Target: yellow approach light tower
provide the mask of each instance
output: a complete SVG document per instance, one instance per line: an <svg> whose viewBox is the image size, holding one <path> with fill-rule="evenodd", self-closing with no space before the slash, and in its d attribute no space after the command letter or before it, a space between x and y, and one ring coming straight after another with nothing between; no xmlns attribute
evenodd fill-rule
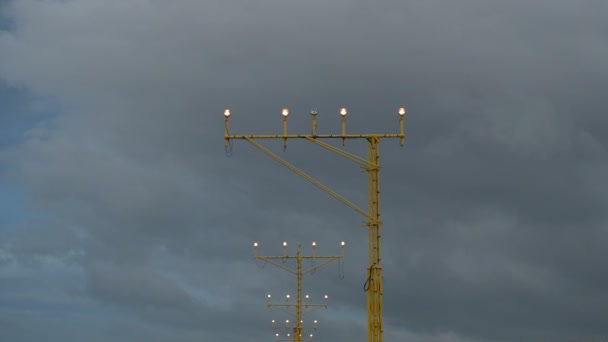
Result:
<svg viewBox="0 0 608 342"><path fill-rule="evenodd" d="M280 333L276 333L275 335L276 337L275 342L293 342L293 338L291 335L291 333L286 333L284 338ZM302 341L311 342L313 341L313 334L309 334L311 335L307 336L307 339L302 339Z"/></svg>
<svg viewBox="0 0 608 342"><path fill-rule="evenodd" d="M328 303L328 295L324 295L324 304L314 304L309 302L310 296L306 295L303 304L302 289L302 281L303 275L308 274L323 266L335 260L344 259L344 250L345 242L341 241L342 252L339 256L320 256L316 255L316 242L312 242L312 255L308 256L301 255L301 246L299 243L296 256L287 256L287 242L283 242L283 256L262 256L258 255L258 243L254 242L254 257L256 261L263 261L296 275L297 281L296 299L295 303L291 303L291 296L287 293L285 302L275 304L271 303L272 296L268 293L268 307L276 307L294 316L293 323L286 319L284 327L275 325L275 320L272 319L273 329L276 333L277 341L284 341L279 338L281 332L290 339L285 341L302 342L306 330L316 330L317 321L315 320L313 326L307 327L304 326L303 316L322 307L327 307ZM284 263L291 259L296 259L296 268L295 270L285 266L274 260L280 260ZM325 260L307 269L303 269L303 260L309 260L313 261L320 260ZM290 311L291 308L295 308L295 313ZM312 339L313 335L311 333L308 337Z"/></svg>
<svg viewBox="0 0 608 342"><path fill-rule="evenodd" d="M311 111L312 119L312 134L287 134L287 119L290 111L286 108L281 111L283 119L283 135L229 135L229 120L232 112L228 109L224 110L225 122L225 145L227 152L231 152L231 139L243 139L305 179L364 216L366 220L365 224L368 228L368 251L367 280L364 287L367 292L368 332L368 342L383 342L383 325L381 244L380 196L379 177L380 166L379 151L380 140L386 138L398 138L402 147L404 143L404 117L406 113L406 109L402 107L397 110L399 118L400 134L346 134L346 119L348 112L346 108L341 108L339 112L341 119L341 134L317 134L317 111ZM367 187L368 191L368 209L365 211L332 190L262 146L256 141L262 139L283 139L284 147L286 147L288 139L304 139L357 163L368 175ZM363 158L321 141L325 139L340 139L344 146L346 139L362 139L367 140L367 159Z"/></svg>

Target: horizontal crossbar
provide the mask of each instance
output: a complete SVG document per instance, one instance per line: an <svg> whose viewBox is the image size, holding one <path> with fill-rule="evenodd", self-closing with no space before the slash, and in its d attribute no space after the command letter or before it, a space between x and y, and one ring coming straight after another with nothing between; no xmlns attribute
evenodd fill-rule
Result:
<svg viewBox="0 0 608 342"><path fill-rule="evenodd" d="M402 138L405 136L398 134L346 134L344 135L336 134L314 135L298 134L291 134L287 135L233 135L225 136L225 139L310 139L343 138L348 139L363 138L367 139L372 138Z"/></svg>

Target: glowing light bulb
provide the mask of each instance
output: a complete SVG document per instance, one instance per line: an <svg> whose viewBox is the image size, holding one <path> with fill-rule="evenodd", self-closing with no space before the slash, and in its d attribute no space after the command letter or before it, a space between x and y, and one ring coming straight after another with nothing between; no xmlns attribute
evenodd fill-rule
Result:
<svg viewBox="0 0 608 342"><path fill-rule="evenodd" d="M405 115L406 113L406 109L404 107L400 107L398 110L398 114L401 116Z"/></svg>
<svg viewBox="0 0 608 342"><path fill-rule="evenodd" d="M283 117L287 117L289 114L289 110L287 108L283 108L281 113Z"/></svg>
<svg viewBox="0 0 608 342"><path fill-rule="evenodd" d="M258 247L258 243L256 242L254 242L254 247Z"/></svg>
<svg viewBox="0 0 608 342"><path fill-rule="evenodd" d="M231 113L230 109L225 109L224 114L224 115L227 119L231 114Z"/></svg>
<svg viewBox="0 0 608 342"><path fill-rule="evenodd" d="M344 117L345 116L346 116L348 112L346 108L344 108L344 107L340 109L340 115Z"/></svg>

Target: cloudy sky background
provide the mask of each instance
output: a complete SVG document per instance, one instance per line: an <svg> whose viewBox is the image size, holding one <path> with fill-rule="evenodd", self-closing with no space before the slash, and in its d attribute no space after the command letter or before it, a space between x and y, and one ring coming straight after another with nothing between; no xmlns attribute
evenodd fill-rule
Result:
<svg viewBox="0 0 608 342"><path fill-rule="evenodd" d="M224 155L222 109L232 107L231 131L237 134L281 133L280 107L290 107L290 131L308 133L312 106L319 109L319 133L339 133L338 107L347 106L349 132L398 132L397 106L407 105L405 148L391 140L382 141L382 190L385 340L421 342L543 341L602 341L608 338L607 206L608 130L605 95L608 84L608 4L604 1L417 1L133 0L10 0L0 1L0 341L271 341L270 319L286 319L280 312L265 308L267 292L279 297L294 291L294 277L268 265L262 268L253 261L252 242L259 241L261 254L281 254L281 242L302 243L306 253L311 241L317 241L319 254L339 254L339 241L347 241L345 265L332 264L305 278L305 292L316 298L330 295L330 307L305 318L320 320L316 341L366 341L365 271L368 247L360 216L243 142L235 141L232 158ZM357 166L307 142L292 141L283 154L281 141L267 141L265 145L365 208L365 177ZM364 155L364 143L348 142L347 150Z"/></svg>

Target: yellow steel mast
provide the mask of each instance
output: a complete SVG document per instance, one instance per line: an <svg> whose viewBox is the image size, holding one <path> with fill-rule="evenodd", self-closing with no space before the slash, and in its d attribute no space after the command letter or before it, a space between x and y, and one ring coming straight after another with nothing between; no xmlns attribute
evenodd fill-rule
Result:
<svg viewBox="0 0 608 342"><path fill-rule="evenodd" d="M380 140L384 138L400 138L400 144L404 145L404 117L406 113L406 109L402 107L398 109L400 134L346 134L346 124L347 108L341 108L339 112L341 116L341 134L329 134L321 135L317 134L316 111L312 111L312 134L287 134L287 118L290 112L286 108L282 110L283 122L283 135L229 135L229 120L231 113L229 109L224 110L225 122L225 147L230 148L230 139L244 139L283 165L364 216L368 221L364 223L368 228L369 256L365 289L367 293L368 333L368 342L383 342L383 316L381 246L380 194L379 177L380 166L379 151ZM368 174L368 210L365 211L286 161L259 144L255 139L283 139L285 148L289 139L303 139L307 140L359 164ZM368 143L367 160L352 154L334 146L321 141L323 139L337 139L341 139L344 146L346 139L365 139Z"/></svg>
<svg viewBox="0 0 608 342"><path fill-rule="evenodd" d="M316 321L314 321L315 326L307 328L303 327L303 316L321 307L327 307L328 295L324 296L325 304L315 304L309 303L309 296L306 295L304 304L302 293L302 281L303 275L310 273L319 268L335 260L344 259L344 248L345 244L343 240L341 243L342 251L341 255L335 256L320 256L316 255L316 242L312 242L312 255L308 256L301 255L301 246L299 243L296 256L291 256L287 255L287 242L283 243L283 256L260 256L257 251L258 243L254 242L254 259L257 261L263 261L296 275L297 279L296 304L289 303L291 295L287 295L287 302L282 304L271 304L271 294L268 295L268 307L277 307L283 309L292 307L295 308L293 327L291 332L287 332L288 337L293 332L293 342L302 342L304 331L310 329L316 329ZM307 269L303 269L303 260L315 260L320 259L324 261ZM290 259L296 259L296 270L292 269L277 262L274 260L281 260L285 262ZM278 327L274 326L275 321L273 320L273 328L277 331L285 330L288 331L291 329L287 319L285 327ZM286 310L290 315L292 313Z"/></svg>

